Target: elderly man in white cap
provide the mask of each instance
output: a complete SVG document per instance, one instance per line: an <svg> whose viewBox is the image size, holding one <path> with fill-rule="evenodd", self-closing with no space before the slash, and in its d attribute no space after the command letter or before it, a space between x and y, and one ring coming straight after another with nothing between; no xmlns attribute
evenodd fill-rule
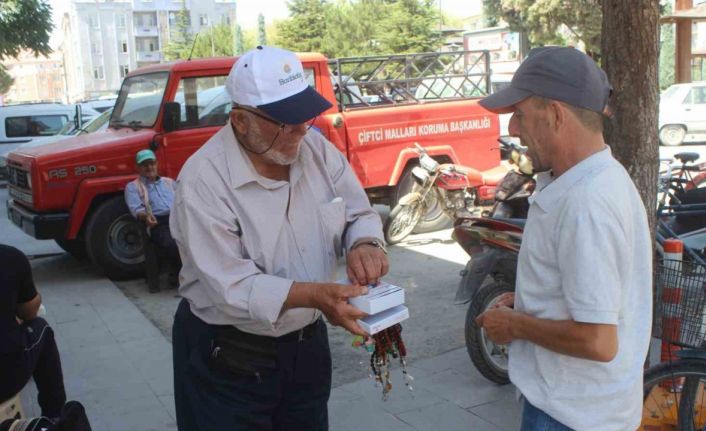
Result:
<svg viewBox="0 0 706 431"><path fill-rule="evenodd" d="M515 296L507 295L496 308L486 312L477 319L492 340L499 343L510 343L509 377L524 397L522 431L545 430L590 430L613 431L635 430L640 424L642 408L642 373L650 338L652 292L651 243L644 204L626 170L612 156L602 136L603 118L611 90L604 73L590 57L566 46L533 49L515 74L509 87L482 100L481 105L494 112L513 112L509 128L510 134L520 137L538 174L536 191L532 197L518 262Z"/></svg>
<svg viewBox="0 0 706 431"><path fill-rule="evenodd" d="M272 47L259 47L244 54L234 65L225 83L233 104L229 122L186 162L179 176L171 227L183 258L181 301L174 319L173 340L177 423L180 430L328 430L327 402L330 392L332 367L326 327L321 316L355 334L365 334L355 321L365 315L347 303L347 298L364 294L369 284L375 284L389 269L383 241L381 222L343 154L317 132L310 129L315 119L332 105L307 84L301 62L292 52ZM353 285L334 284L337 259L344 249L347 253L347 271Z"/></svg>

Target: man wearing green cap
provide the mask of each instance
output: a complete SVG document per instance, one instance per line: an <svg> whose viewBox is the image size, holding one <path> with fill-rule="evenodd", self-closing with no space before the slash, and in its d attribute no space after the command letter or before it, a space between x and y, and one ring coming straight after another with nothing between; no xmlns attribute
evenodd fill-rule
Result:
<svg viewBox="0 0 706 431"><path fill-rule="evenodd" d="M176 286L178 282L178 272L182 266L177 246L171 235L169 225L169 217L173 203L175 182L170 178L158 176L158 164L154 152L148 149L137 151L136 162L139 177L126 185L125 196L126 203L132 215L138 220L146 224L148 233L152 242L166 253L170 262L170 267L169 281L171 286Z"/></svg>

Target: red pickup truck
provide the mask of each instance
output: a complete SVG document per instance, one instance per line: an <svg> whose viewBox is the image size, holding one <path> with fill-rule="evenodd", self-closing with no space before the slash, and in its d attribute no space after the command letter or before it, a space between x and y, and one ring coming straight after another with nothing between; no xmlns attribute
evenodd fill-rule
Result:
<svg viewBox="0 0 706 431"><path fill-rule="evenodd" d="M8 217L26 233L38 239L54 239L64 249L77 256L87 256L111 278L123 279L137 276L142 270L143 255L139 227L128 212L123 195L124 186L135 177L134 154L142 148L152 148L160 159L160 175L176 178L185 160L226 123L231 104L222 85L236 58L213 58L154 65L133 71L124 80L107 130L13 153L8 156L8 180L9 186ZM499 151L493 151L499 132L498 118L478 105L477 101L489 88L488 52L456 52L370 57L329 61L323 55L311 53L300 54L310 84L333 103L333 107L316 119L314 126L345 154L374 203L393 204L412 187L411 169L417 162L413 143L419 143L441 162L452 162L484 170L495 168L500 164Z"/></svg>

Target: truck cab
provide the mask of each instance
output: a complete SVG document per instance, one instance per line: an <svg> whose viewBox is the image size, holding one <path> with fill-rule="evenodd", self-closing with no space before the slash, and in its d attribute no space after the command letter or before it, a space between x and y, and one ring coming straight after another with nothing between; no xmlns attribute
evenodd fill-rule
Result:
<svg viewBox="0 0 706 431"><path fill-rule="evenodd" d="M131 72L123 82L106 130L98 133L86 134L39 147L22 149L9 154L7 163L9 189L8 218L30 236L40 239L54 239L64 249L77 256L87 256L112 279L134 278L142 272L143 252L139 226L129 213L124 200L124 187L137 176L133 157L138 150L149 148L155 152L159 161L160 175L176 179L185 161L228 121L231 104L223 83L237 58L215 58L175 62L148 66ZM428 146L431 154L445 161L465 164L481 169L489 169L499 164L499 151L492 152L498 133L497 116L480 108L475 100L448 100L423 105L417 102L401 104L384 101L378 106L358 105L349 109L343 103L345 98L334 92L335 75L331 73L329 62L321 53L298 54L304 66L309 83L334 105L315 120L314 126L346 155L372 201L391 203L396 193L402 193L401 183L415 162L416 153L410 149L416 141ZM376 98L360 92L370 85L358 79L358 95L369 101Z"/></svg>

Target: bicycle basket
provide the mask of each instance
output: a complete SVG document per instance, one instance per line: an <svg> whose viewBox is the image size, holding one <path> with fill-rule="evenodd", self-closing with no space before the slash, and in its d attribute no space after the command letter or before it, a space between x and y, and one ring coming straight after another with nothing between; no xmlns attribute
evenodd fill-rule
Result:
<svg viewBox="0 0 706 431"><path fill-rule="evenodd" d="M696 263L668 260L664 260L656 269L654 300L654 311L653 336L669 343L685 347L697 348L701 347L706 337L706 266Z"/></svg>

